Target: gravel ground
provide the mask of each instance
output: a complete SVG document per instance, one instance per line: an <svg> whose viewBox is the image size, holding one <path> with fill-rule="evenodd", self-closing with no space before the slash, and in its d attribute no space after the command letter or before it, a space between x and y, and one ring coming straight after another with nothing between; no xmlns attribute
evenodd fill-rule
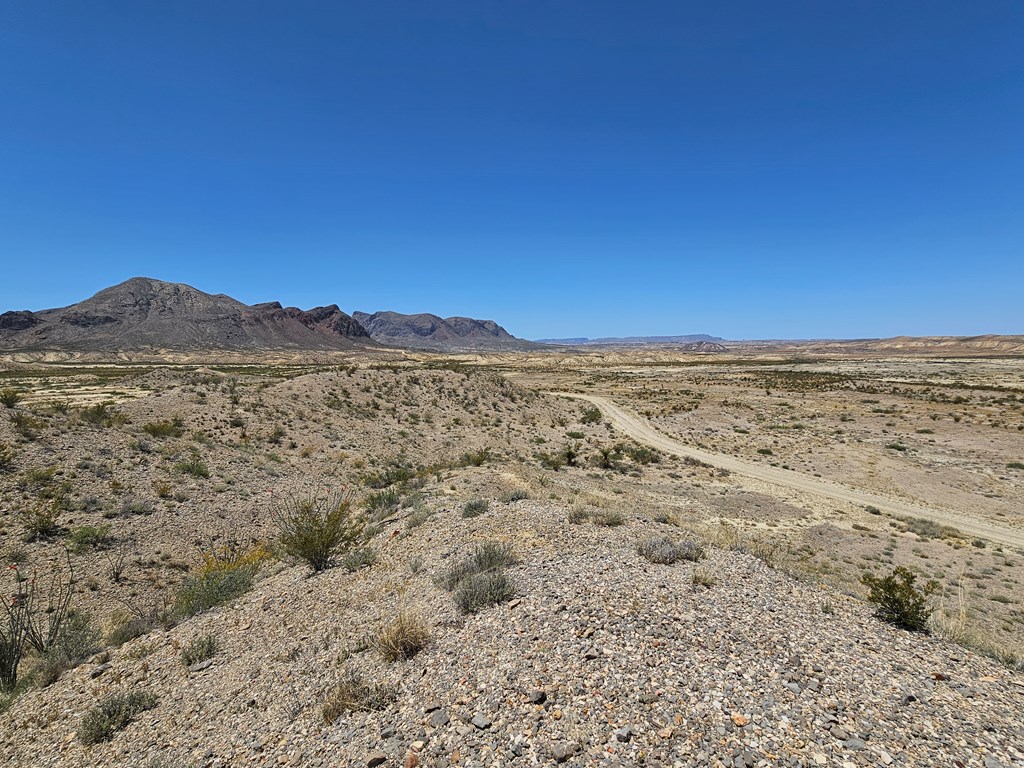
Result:
<svg viewBox="0 0 1024 768"><path fill-rule="evenodd" d="M954 645L895 629L872 618L869 606L818 585L800 582L741 552L712 549L699 564L653 565L636 554L636 541L653 534L686 538L683 531L637 518L615 527L567 523L567 506L530 500L505 504L493 502L485 515L466 520L451 506L407 533L398 523L377 535L378 563L353 574L338 568L312 578L299 566L278 567L238 602L130 642L110 655L109 668L96 659L68 673L49 688L26 693L0 719L0 764L15 766L485 766L562 764L572 766L1024 766L1024 677ZM478 540L509 540L517 554L515 599L465 618L431 578ZM75 736L83 716L101 697L129 690L151 691L159 702L107 742L87 748ZM366 637L401 608L419 613L431 624L431 643L412 659L390 664L364 645ZM342 667L358 670L371 682L395 687L396 700L378 711L345 714L325 725L321 705ZM207 632L219 637L220 647L211 664L189 669L180 660L180 648Z"/></svg>

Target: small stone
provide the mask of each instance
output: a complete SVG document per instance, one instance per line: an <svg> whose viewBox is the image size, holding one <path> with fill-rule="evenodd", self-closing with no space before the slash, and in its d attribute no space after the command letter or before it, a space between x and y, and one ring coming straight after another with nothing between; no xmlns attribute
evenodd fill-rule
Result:
<svg viewBox="0 0 1024 768"><path fill-rule="evenodd" d="M190 672L200 672L209 668L213 663L213 659L208 659L192 665L188 668Z"/></svg>
<svg viewBox="0 0 1024 768"><path fill-rule="evenodd" d="M579 750L579 744L568 742L557 742L551 745L550 750L551 755L554 760L559 763L563 763L575 755Z"/></svg>
<svg viewBox="0 0 1024 768"><path fill-rule="evenodd" d="M479 730L485 730L491 728L491 721L481 714L477 713L472 719L471 724Z"/></svg>
<svg viewBox="0 0 1024 768"><path fill-rule="evenodd" d="M450 722L450 718L445 711L439 709L434 711L433 711L428 719L427 724L434 728L439 728L445 726Z"/></svg>
<svg viewBox="0 0 1024 768"><path fill-rule="evenodd" d="M599 658L601 654L597 648L593 647L589 647L584 651L583 655L586 660L593 660Z"/></svg>
<svg viewBox="0 0 1024 768"><path fill-rule="evenodd" d="M431 701L424 705L424 713L428 713L432 712L441 708L441 704L436 701Z"/></svg>
<svg viewBox="0 0 1024 768"><path fill-rule="evenodd" d="M632 739L635 733L631 726L627 725L615 731L614 735L617 741L627 743Z"/></svg>
<svg viewBox="0 0 1024 768"><path fill-rule="evenodd" d="M666 727L658 730L658 735L663 739L668 739L672 737L674 733L674 729L671 727Z"/></svg>
<svg viewBox="0 0 1024 768"><path fill-rule="evenodd" d="M795 694L799 694L801 689L797 683L791 682L787 682L783 684L785 687Z"/></svg>
<svg viewBox="0 0 1024 768"><path fill-rule="evenodd" d="M100 676L113 667L110 663L104 663L94 669L90 673L90 678L94 679Z"/></svg>
<svg viewBox="0 0 1024 768"><path fill-rule="evenodd" d="M379 750L374 750L367 755L366 764L368 768L375 768L387 762L387 756Z"/></svg>
<svg viewBox="0 0 1024 768"><path fill-rule="evenodd" d="M731 717L733 723L738 727L742 727L746 726L750 722L749 718L739 713L733 713Z"/></svg>
<svg viewBox="0 0 1024 768"><path fill-rule="evenodd" d="M845 743L846 748L853 750L861 750L865 749L866 745L865 741L857 737L853 737L846 740Z"/></svg>
<svg viewBox="0 0 1024 768"><path fill-rule="evenodd" d="M381 731L381 739L386 740L391 738L396 735L396 729L392 726L384 726Z"/></svg>
<svg viewBox="0 0 1024 768"><path fill-rule="evenodd" d="M830 732L832 736L841 741L847 740L850 736L848 732L840 726L836 725L831 728Z"/></svg>

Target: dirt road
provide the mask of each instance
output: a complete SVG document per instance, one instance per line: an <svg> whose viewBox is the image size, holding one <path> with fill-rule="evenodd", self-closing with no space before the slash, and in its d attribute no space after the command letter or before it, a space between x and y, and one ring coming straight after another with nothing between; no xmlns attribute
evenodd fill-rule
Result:
<svg viewBox="0 0 1024 768"><path fill-rule="evenodd" d="M956 528L965 535L1024 549L1024 531L999 526L950 511L923 506L898 499L878 495L819 478L808 476L795 471L769 466L723 454L713 453L689 446L660 432L643 418L631 413L604 397L566 392L550 392L549 394L584 400L597 406L614 426L634 439L664 452L684 457L690 457L733 473L791 489L863 507L872 506L886 513L898 516L913 516Z"/></svg>

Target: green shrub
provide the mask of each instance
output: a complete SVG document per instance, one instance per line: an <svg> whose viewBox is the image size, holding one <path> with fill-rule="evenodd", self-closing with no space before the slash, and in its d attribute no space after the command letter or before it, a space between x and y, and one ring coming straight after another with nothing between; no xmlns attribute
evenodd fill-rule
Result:
<svg viewBox="0 0 1024 768"><path fill-rule="evenodd" d="M21 401L22 397L20 392L13 388L6 388L0 391L0 403L7 408L13 408Z"/></svg>
<svg viewBox="0 0 1024 768"><path fill-rule="evenodd" d="M100 403L92 406L79 409L78 414L80 419L85 423L101 427L108 427L118 424L125 423L127 420L125 416L113 410L108 403Z"/></svg>
<svg viewBox="0 0 1024 768"><path fill-rule="evenodd" d="M60 625L55 641L42 657L33 674L36 683L43 687L54 683L64 671L75 667L100 650L100 633L92 623L91 616L87 613L73 609L69 609Z"/></svg>
<svg viewBox="0 0 1024 768"><path fill-rule="evenodd" d="M490 457L488 448L464 453L459 460L459 465L464 467L469 466L473 466L478 467L483 465Z"/></svg>
<svg viewBox="0 0 1024 768"><path fill-rule="evenodd" d="M121 508L121 514L125 516L134 515L149 515L153 514L155 510L155 506L152 501L141 499L128 498L123 501Z"/></svg>
<svg viewBox="0 0 1024 768"><path fill-rule="evenodd" d="M1006 465L1008 469L1017 469L1024 470L1024 462L1011 462Z"/></svg>
<svg viewBox="0 0 1024 768"><path fill-rule="evenodd" d="M306 562L316 573L333 566L342 554L352 548L362 537L365 523L353 513L350 499L338 495L319 497L314 493L301 498L293 497L287 500L284 507L276 516L279 540L282 550L288 555Z"/></svg>
<svg viewBox="0 0 1024 768"><path fill-rule="evenodd" d="M200 662L205 661L213 657L217 652L219 648L219 643L216 637L212 634L207 634L192 640L182 651L180 655L182 662L185 666L191 666Z"/></svg>
<svg viewBox="0 0 1024 768"><path fill-rule="evenodd" d="M624 448L624 452L637 464L646 465L659 462L661 457L658 452L645 446L628 446Z"/></svg>
<svg viewBox="0 0 1024 768"><path fill-rule="evenodd" d="M437 578L438 585L452 592L456 604L463 613L474 613L482 609L509 600L514 593L514 584L504 571L506 567L515 564L516 560L512 547L508 543L484 542L476 547L469 556L453 564Z"/></svg>
<svg viewBox="0 0 1024 768"><path fill-rule="evenodd" d="M897 442L893 442L895 443L890 443L885 446L887 449L894 450L900 452L904 452L908 450L907 446Z"/></svg>
<svg viewBox="0 0 1024 768"><path fill-rule="evenodd" d="M573 506L570 510L567 516L568 522L572 524L580 524L589 520L591 516L591 512L586 507L580 506Z"/></svg>
<svg viewBox="0 0 1024 768"><path fill-rule="evenodd" d="M868 600L877 606L876 616L898 627L912 631L927 632L930 613L928 598L938 587L938 583L932 580L919 590L915 585L916 575L902 566L898 566L887 576L880 578L870 574L864 574L860 580L869 588Z"/></svg>
<svg viewBox="0 0 1024 768"><path fill-rule="evenodd" d="M21 514L21 519L25 532L25 540L31 542L42 539L50 539L60 534L62 530L58 522L60 510L57 503L42 501L36 503L33 507Z"/></svg>
<svg viewBox="0 0 1024 768"><path fill-rule="evenodd" d="M111 618L109 627L105 634L104 638L107 644L114 647L119 647L132 640L146 634L161 623L156 616L122 613L117 614Z"/></svg>
<svg viewBox="0 0 1024 768"><path fill-rule="evenodd" d="M903 517L902 520L904 524L904 530L915 534L924 539L933 538L949 539L950 538L959 538L963 535L959 530L951 526L942 525L929 519L913 517Z"/></svg>
<svg viewBox="0 0 1024 768"><path fill-rule="evenodd" d="M661 564L671 564L681 561L697 562L705 557L705 549L701 544L694 542L677 542L667 537L659 537L646 539L640 542L637 548L639 554L651 562Z"/></svg>
<svg viewBox="0 0 1024 768"><path fill-rule="evenodd" d="M35 440L38 435L37 431L45 426L45 422L26 413L16 413L11 415L10 420L13 427L21 436L27 440Z"/></svg>
<svg viewBox="0 0 1024 768"><path fill-rule="evenodd" d="M767 456L773 455L772 449L766 448L759 448L756 453Z"/></svg>
<svg viewBox="0 0 1024 768"><path fill-rule="evenodd" d="M185 579L177 594L175 601L175 614L184 617L188 617L235 599L246 593L252 588L256 567L252 565L247 565L232 569L208 572L198 576Z"/></svg>
<svg viewBox="0 0 1024 768"><path fill-rule="evenodd" d="M513 503L522 500L529 499L529 492L523 489L514 489L502 495L499 499L504 503Z"/></svg>
<svg viewBox="0 0 1024 768"><path fill-rule="evenodd" d="M363 568L372 566L377 561L377 555L374 549L370 547L357 547L346 552L341 559L341 565L349 572L354 572Z"/></svg>
<svg viewBox="0 0 1024 768"><path fill-rule="evenodd" d="M487 512L489 505L488 501L484 499L475 499L466 503L463 508L462 513L462 518L471 518L479 516Z"/></svg>
<svg viewBox="0 0 1024 768"><path fill-rule="evenodd" d="M156 706L158 700L154 694L147 692L133 692L125 694L119 694L106 698L84 715L78 731L78 739L87 745L93 745L111 739L115 732L124 728L139 714Z"/></svg>
<svg viewBox="0 0 1024 768"><path fill-rule="evenodd" d="M561 453L556 454L540 453L537 458L542 467L556 471L557 471L567 465L564 457Z"/></svg>
<svg viewBox="0 0 1024 768"><path fill-rule="evenodd" d="M420 526L436 514L435 510L433 510L425 506L420 506L413 511L406 520L406 526L407 530L411 530Z"/></svg>
<svg viewBox="0 0 1024 768"><path fill-rule="evenodd" d="M598 468L608 470L616 470L620 469L620 461L622 454L622 447L618 445L612 446L598 446L597 453L592 459L592 463Z"/></svg>
<svg viewBox="0 0 1024 768"><path fill-rule="evenodd" d="M210 478L210 470L199 455L193 455L189 457L181 460L174 465L174 469L181 473L190 475L199 478Z"/></svg>
<svg viewBox="0 0 1024 768"><path fill-rule="evenodd" d="M610 527L619 526L625 524L625 517L621 512L614 510L605 510L591 514L590 519L596 525Z"/></svg>
<svg viewBox="0 0 1024 768"><path fill-rule="evenodd" d="M581 423L586 424L595 424L600 422L602 417L600 409L596 406L588 406L583 411L581 418Z"/></svg>
<svg viewBox="0 0 1024 768"><path fill-rule="evenodd" d="M6 443L0 443L0 472L7 472L13 467L15 459L17 455L17 449Z"/></svg>
<svg viewBox="0 0 1024 768"><path fill-rule="evenodd" d="M81 553L98 549L109 543L111 526L108 524L97 526L80 526L71 530L69 537L69 547L76 553Z"/></svg>
<svg viewBox="0 0 1024 768"><path fill-rule="evenodd" d="M176 417L174 419L157 421L147 423L142 426L142 430L154 438L179 437L183 434L184 430L182 418Z"/></svg>
<svg viewBox="0 0 1024 768"><path fill-rule="evenodd" d="M488 572L473 574L462 581L454 593L454 601L461 612L468 614L476 613L482 609L508 601L514 594L514 584L504 571L498 570Z"/></svg>
<svg viewBox="0 0 1024 768"><path fill-rule="evenodd" d="M387 488L374 493L366 497L364 504L367 509L370 513L378 513L374 516L379 518L379 513L386 513L397 510L401 502L401 494L396 488Z"/></svg>
<svg viewBox="0 0 1024 768"><path fill-rule="evenodd" d="M383 469L377 472L364 475L362 480L365 485L372 489L383 489L395 484L405 482L413 478L416 474L409 462L400 457L389 460Z"/></svg>

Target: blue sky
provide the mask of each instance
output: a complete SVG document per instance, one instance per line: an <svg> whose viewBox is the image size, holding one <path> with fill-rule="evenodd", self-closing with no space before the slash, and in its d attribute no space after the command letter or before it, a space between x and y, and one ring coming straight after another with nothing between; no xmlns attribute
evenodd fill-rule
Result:
<svg viewBox="0 0 1024 768"><path fill-rule="evenodd" d="M1024 4L1017 2L605 2L601 0L261 2L26 2L0 1L0 310L66 305L136 274L183 282L251 302L275 300L304 307L335 302L344 309L419 311L493 318L523 337L709 333L734 338L866 337L905 334L1024 333Z"/></svg>

